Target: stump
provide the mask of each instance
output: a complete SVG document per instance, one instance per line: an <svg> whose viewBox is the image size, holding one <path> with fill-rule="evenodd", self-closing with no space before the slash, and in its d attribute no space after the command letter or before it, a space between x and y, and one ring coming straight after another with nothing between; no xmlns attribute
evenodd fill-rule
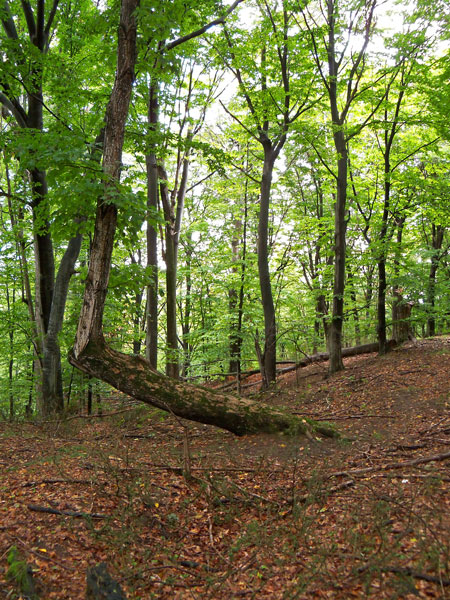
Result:
<svg viewBox="0 0 450 600"><path fill-rule="evenodd" d="M109 574L105 563L101 563L87 570L87 579L86 600L126 600L126 597L120 586Z"/></svg>

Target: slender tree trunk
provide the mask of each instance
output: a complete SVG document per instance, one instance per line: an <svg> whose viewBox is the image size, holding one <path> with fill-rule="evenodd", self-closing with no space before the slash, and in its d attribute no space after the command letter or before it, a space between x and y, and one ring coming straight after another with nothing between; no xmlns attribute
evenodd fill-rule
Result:
<svg viewBox="0 0 450 600"><path fill-rule="evenodd" d="M44 342L43 357L43 392L45 400L44 414L49 414L56 411L60 412L64 409L60 348L58 340L58 335L62 328L69 285L81 247L83 235L79 234L69 241L67 248L60 263L54 289L51 313Z"/></svg>
<svg viewBox="0 0 450 600"><path fill-rule="evenodd" d="M238 376L240 372L240 361L241 333L239 330L239 315L237 311L239 297L239 293L236 287L236 280L239 270L238 266L240 250L240 241L242 233L242 221L239 219L234 219L234 229L233 238L231 243L232 253L231 259L232 263L231 269L233 277L233 282L228 291L230 323L229 346L230 358L228 372L234 373Z"/></svg>
<svg viewBox="0 0 450 600"><path fill-rule="evenodd" d="M273 170L275 159L270 143L265 143L264 148L264 162L260 193L260 206L258 228L258 271L264 317L264 329L265 335L262 359L264 366L264 385L268 385L276 380L276 321L269 266L268 232L270 200Z"/></svg>
<svg viewBox="0 0 450 600"><path fill-rule="evenodd" d="M15 303L15 287L13 283L12 296L12 302L11 302L9 286L7 281L6 286L6 297L7 305L8 325L9 347L8 376L9 398L9 419L11 423L14 419L15 413L15 405L13 389L14 356L14 331L12 311Z"/></svg>
<svg viewBox="0 0 450 600"><path fill-rule="evenodd" d="M87 396L87 414L90 415L92 414L92 405L93 393L92 378L90 375L88 379Z"/></svg>
<svg viewBox="0 0 450 600"><path fill-rule="evenodd" d="M334 210L334 271L332 317L329 329L329 348L330 352L329 371L332 374L344 368L342 357L342 341L345 276L346 244L346 232L347 224L346 219L347 179L347 149L342 128L340 128L334 134L335 145L338 156L338 171L336 185L337 192Z"/></svg>
<svg viewBox="0 0 450 600"><path fill-rule="evenodd" d="M411 313L411 305L404 300L402 288L398 285L398 280L400 273L400 263L402 239L405 217L401 217L397 223L397 241L394 260L394 277L392 314L393 328L393 338L397 344L401 344L411 336L411 328L408 320Z"/></svg>
<svg viewBox="0 0 450 600"><path fill-rule="evenodd" d="M166 224L165 232L166 248L165 252L166 272L166 303L167 344L166 373L169 377L179 378L179 368L177 318L177 257L175 237L171 224Z"/></svg>
<svg viewBox="0 0 450 600"><path fill-rule="evenodd" d="M388 220L390 208L390 198L391 184L390 179L391 175L390 154L395 129L391 129L390 133L386 128L384 135L385 139L384 160L384 202L379 242L380 246L378 262L378 290L377 313L377 333L379 345L379 354L383 356L387 351L386 316L386 291L387 287L386 274ZM387 124L388 116L385 110L385 121Z"/></svg>
<svg viewBox="0 0 450 600"><path fill-rule="evenodd" d="M141 288L140 290L136 291L134 298L134 306L133 327L133 354L141 354L141 334L142 312L142 308L143 292ZM137 260L132 252L130 255L130 259L132 264L138 265L142 268L142 257L140 248L138 248L137 253Z"/></svg>
<svg viewBox="0 0 450 600"><path fill-rule="evenodd" d="M187 147L182 162L182 170L180 183L175 197L171 200L167 184L167 173L161 164L160 168L162 182L160 190L166 223L165 228L165 239L166 245L165 252L166 274L166 308L167 344L166 375L175 378L179 378L179 354L177 312L177 285L178 251L179 242L189 171L189 143L192 136L190 131L187 136Z"/></svg>
<svg viewBox="0 0 450 600"><path fill-rule="evenodd" d="M230 357L229 372L236 374L238 385L238 390L240 393L240 385L242 365L241 366L243 337L242 332L245 285L246 264L247 252L247 232L248 210L248 180L246 177L245 181L243 222L239 219L235 221L235 235L232 258L234 263L240 262L240 269L236 266L232 266L236 276L240 271L239 284L239 290L234 290L233 305L229 307L232 309L232 330L230 334ZM246 161L248 168L248 146ZM233 312L237 310L237 314L233 317ZM241 249L239 252L239 245L241 245Z"/></svg>
<svg viewBox="0 0 450 600"><path fill-rule="evenodd" d="M146 157L147 181L147 264L150 274L150 280L147 286L146 342L146 356L153 368L157 369L158 351L158 278L157 227L151 222L156 216L158 212L159 196L158 171L156 152L149 152ZM149 131L155 132L159 121L159 105L158 101L159 89L157 82L152 80L149 89L148 118Z"/></svg>
<svg viewBox="0 0 450 600"><path fill-rule="evenodd" d="M184 314L182 320L183 346L183 361L182 374L183 378L187 378L190 372L192 348L192 345L189 338L191 330L192 292L192 277L191 273L192 259L192 238L190 233L186 233L185 260L185 293Z"/></svg>
<svg viewBox="0 0 450 600"><path fill-rule="evenodd" d="M439 251L441 250L443 241L445 228L443 226L432 224L432 245L433 251L431 258L430 268L428 281L427 300L429 307L429 317L427 321L427 335L431 337L435 335L435 299L436 277L439 264Z"/></svg>

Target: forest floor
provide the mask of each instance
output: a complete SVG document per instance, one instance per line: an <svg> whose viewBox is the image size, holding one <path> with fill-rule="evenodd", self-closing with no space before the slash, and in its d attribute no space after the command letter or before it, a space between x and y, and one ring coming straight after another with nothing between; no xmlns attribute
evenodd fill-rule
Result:
<svg viewBox="0 0 450 600"><path fill-rule="evenodd" d="M364 598L383 599L450 598L450 338L441 337L403 346L383 358L371 354L345 359L346 371L326 379L327 363L311 365L280 377L278 388L259 397L302 415L334 422L344 436L342 440L297 438L263 435L239 437L214 428L177 420L144 405L134 406L118 398L103 401L103 411L117 414L101 418L74 415L62 423L0 425L0 598L21 598L16 577L8 576L8 556L14 567L22 560L31 566L40 599L76 600L85 598L87 568L103 561L130 599L337 599ZM18 548L14 562L11 558L11 547Z"/></svg>

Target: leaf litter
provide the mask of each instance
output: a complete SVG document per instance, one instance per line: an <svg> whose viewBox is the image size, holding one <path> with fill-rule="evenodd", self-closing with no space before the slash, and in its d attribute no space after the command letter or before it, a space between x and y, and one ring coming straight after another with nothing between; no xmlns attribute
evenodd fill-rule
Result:
<svg viewBox="0 0 450 600"><path fill-rule="evenodd" d="M281 376L276 389L258 394L262 399L313 419L333 421L342 433L342 440L295 438L264 435L239 437L211 427L178 421L151 408L115 396L108 400L111 417L72 418L60 423L2 425L0 437L0 597L21 598L16 583L7 577L9 550L16 546L30 567L41 599L74 600L85 598L86 569L103 561L130 599L253 599L450 598L450 457L449 338L441 337L403 346L384 357L366 355L345 359L345 371L331 378L325 378L326 367L315 365Z"/></svg>

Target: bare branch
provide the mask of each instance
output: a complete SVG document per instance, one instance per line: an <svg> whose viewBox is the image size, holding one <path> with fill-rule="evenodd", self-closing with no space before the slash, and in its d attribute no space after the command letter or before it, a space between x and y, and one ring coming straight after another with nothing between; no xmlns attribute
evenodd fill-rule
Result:
<svg viewBox="0 0 450 600"><path fill-rule="evenodd" d="M59 0L54 0L48 19L47 23L45 27L45 36L47 40L49 40L48 39L53 22L54 18L56 14L59 3Z"/></svg>
<svg viewBox="0 0 450 600"><path fill-rule="evenodd" d="M236 0L227 10L223 16L216 19L210 22L197 30L179 38L168 44L163 48L163 51L167 50L171 50L176 47L184 43L202 35L207 31L213 27L217 25L224 24L226 17L230 15L237 7L243 0Z"/></svg>
<svg viewBox="0 0 450 600"><path fill-rule="evenodd" d="M416 154L421 150L434 144L442 138L438 137L431 141L423 144L416 148L401 159L396 163L394 167L391 168L391 173L395 170L403 163L411 157Z"/></svg>

